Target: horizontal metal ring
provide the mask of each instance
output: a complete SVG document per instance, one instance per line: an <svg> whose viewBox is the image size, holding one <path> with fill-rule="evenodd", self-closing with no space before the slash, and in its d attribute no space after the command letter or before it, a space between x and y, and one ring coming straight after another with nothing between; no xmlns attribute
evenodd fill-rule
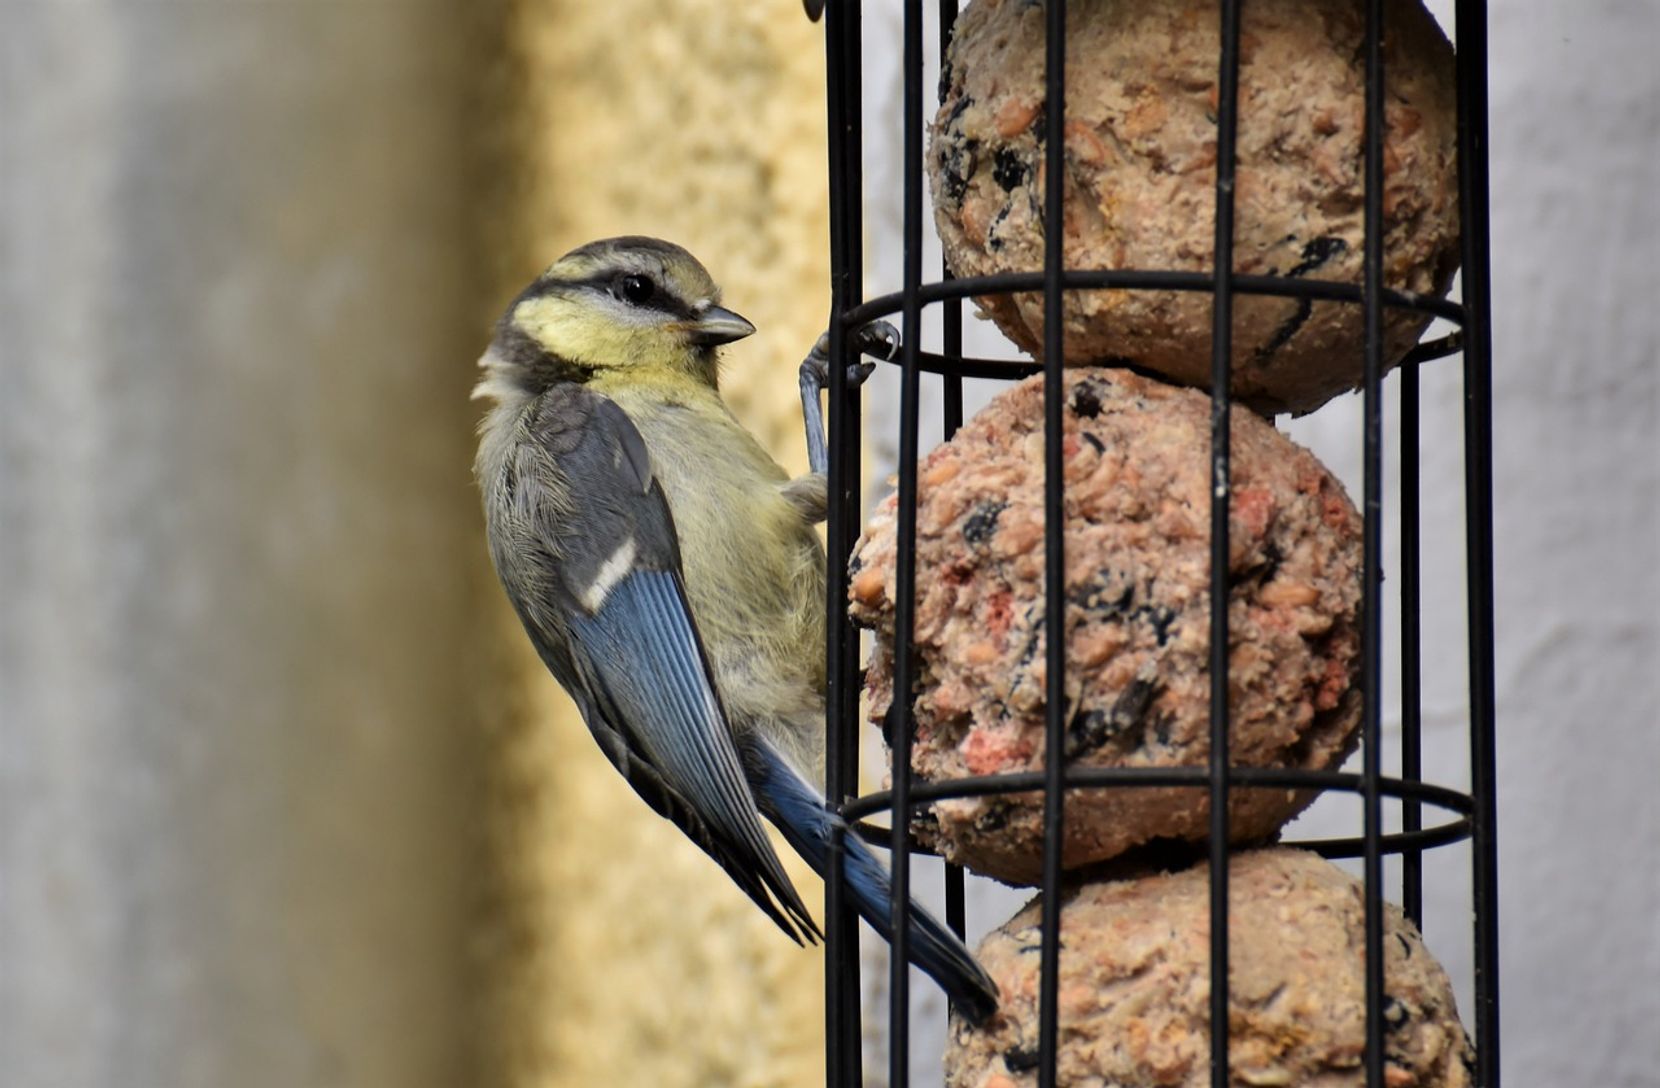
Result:
<svg viewBox="0 0 1660 1088"><path fill-rule="evenodd" d="M1068 769L1064 776L1064 789L1093 788L1210 787L1209 768L1202 766L1179 767L1081 767ZM1045 771L1028 771L1009 774L974 776L929 782L913 782L908 793L913 807L932 800L1041 791L1046 783ZM1359 773L1285 768L1233 767L1228 772L1229 787L1313 789L1360 793L1365 790L1365 776ZM1471 796L1446 787L1380 775L1378 779L1379 792L1384 796L1427 802L1466 816L1475 811ZM841 806L841 814L852 821L893 807L891 789L852 798Z"/></svg>
<svg viewBox="0 0 1660 1088"><path fill-rule="evenodd" d="M1214 273L1159 270L1114 270L1071 270L1062 272L1061 285L1065 290L1091 290L1106 289L1211 292L1217 287ZM1313 299L1362 305L1365 301L1363 285L1308 278L1236 274L1230 280L1234 294ZM1044 273L1036 271L1006 273L921 283L916 291L923 306L948 299L1042 291L1045 285ZM1380 292L1385 306L1447 319L1462 326L1467 318L1462 303L1386 288ZM839 319L845 327L854 328L902 311L906 294L902 291L874 297L844 312Z"/></svg>

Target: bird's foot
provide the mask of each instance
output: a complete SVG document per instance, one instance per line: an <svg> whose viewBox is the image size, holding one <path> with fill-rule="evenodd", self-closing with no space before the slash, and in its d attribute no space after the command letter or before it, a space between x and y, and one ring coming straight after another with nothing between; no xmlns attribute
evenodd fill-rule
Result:
<svg viewBox="0 0 1660 1088"><path fill-rule="evenodd" d="M828 454L820 393L830 384L829 335L827 331L820 337L800 366L800 386L809 462L813 473L828 472ZM901 348L900 334L893 325L885 321L874 321L859 328L854 334L854 343L861 355L869 355L887 361L897 358ZM874 363L862 361L847 366L846 379L851 386L861 385L874 370Z"/></svg>

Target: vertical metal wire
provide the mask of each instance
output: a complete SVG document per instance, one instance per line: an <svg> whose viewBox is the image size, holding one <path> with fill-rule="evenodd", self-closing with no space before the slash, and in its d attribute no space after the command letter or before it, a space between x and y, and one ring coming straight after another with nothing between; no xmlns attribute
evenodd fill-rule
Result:
<svg viewBox="0 0 1660 1088"><path fill-rule="evenodd" d="M913 725L911 706L914 648L916 503L917 497L921 319L919 290L922 272L922 166L923 106L920 74L923 65L921 0L905 0L903 43L904 86L903 303L902 317L903 363L901 378L894 672L893 688L891 846L892 865L889 1036L890 1088L903 1088L908 1082L909 1046L909 929L906 909L910 896L909 800Z"/></svg>
<svg viewBox="0 0 1660 1088"><path fill-rule="evenodd" d="M948 863L945 867L945 884L946 924L960 938L966 935L966 910L964 869L959 865ZM943 435L948 441L962 425L964 413L962 377L954 372L943 376ZM962 357L962 300L950 299L942 304L943 355L951 361ZM958 13L958 0L940 0L938 7L938 58L941 75L940 93L943 98L946 88L947 55ZM954 278L942 255L941 270L942 282Z"/></svg>
<svg viewBox="0 0 1660 1088"><path fill-rule="evenodd" d="M860 13L856 3L829 4L826 20L826 67L829 81L827 138L830 177L831 319L829 327L828 438L829 453L827 531L831 560L827 572L827 730L826 789L830 804L841 804L858 789L859 637L846 612L848 574L845 562L860 526L859 403L856 391L847 387L845 362L850 361L848 337L839 315L862 299L862 223L860 101ZM826 1068L829 1084L857 1088L862 1079L857 916L851 908L842 865L842 835L833 833L830 867L826 879Z"/></svg>
<svg viewBox="0 0 1660 1088"><path fill-rule="evenodd" d="M949 46L953 35L959 7L958 0L938 0L938 59L941 73L940 93L942 98L947 89L946 82ZM943 330L943 354L948 360L960 359L962 354L962 299L952 298L941 303ZM949 439L962 424L964 411L962 377L955 373L947 373L943 378L944 424L945 437ZM942 254L941 269L942 282L954 278Z"/></svg>
<svg viewBox="0 0 1660 1088"><path fill-rule="evenodd" d="M1383 1005L1384 981L1380 767L1381 762L1382 448L1382 402L1383 152L1385 137L1382 0L1366 0L1363 293L1365 326L1363 411L1364 423L1362 666L1363 717L1362 721L1364 840L1363 867L1365 956L1365 1084L1370 1088L1383 1088Z"/></svg>
<svg viewBox="0 0 1660 1088"><path fill-rule="evenodd" d="M1229 804L1229 644L1231 449L1231 331L1233 278L1233 237L1239 53L1239 0L1221 0L1215 200L1212 362L1210 620L1210 679L1209 826L1211 1083L1214 1088L1228 1088L1229 990L1228 878Z"/></svg>
<svg viewBox="0 0 1660 1088"><path fill-rule="evenodd" d="M1421 599L1420 434L1420 388L1418 362L1409 359L1401 365L1400 477L1401 631L1402 706L1401 777L1410 784L1422 781L1422 734L1421 627L1419 612ZM1407 919L1423 931L1423 850L1409 847L1402 852L1402 903ZM1402 802L1402 829L1409 833L1422 829L1422 804L1409 797Z"/></svg>
<svg viewBox="0 0 1660 1088"><path fill-rule="evenodd" d="M1044 467L1046 699L1045 797L1039 1021L1039 1088L1056 1087L1058 1032L1058 983L1061 940L1060 875L1064 817L1064 756L1066 636L1065 619L1063 385L1064 348L1062 274L1064 262L1064 235L1066 3L1051 2L1046 7L1044 258Z"/></svg>
<svg viewBox="0 0 1660 1088"><path fill-rule="evenodd" d="M1478 1088L1498 1088L1500 1075L1496 778L1494 720L1494 667L1490 295L1488 175L1487 14L1486 0L1459 0L1456 11L1458 107L1458 165L1462 251L1462 300L1466 314L1464 350L1464 402L1466 549L1470 708L1471 790L1475 806L1472 838L1477 1079Z"/></svg>

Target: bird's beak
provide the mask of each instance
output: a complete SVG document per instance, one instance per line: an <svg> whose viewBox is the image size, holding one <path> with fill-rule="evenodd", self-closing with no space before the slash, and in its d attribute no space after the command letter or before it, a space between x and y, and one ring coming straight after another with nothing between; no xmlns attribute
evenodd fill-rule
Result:
<svg viewBox="0 0 1660 1088"><path fill-rule="evenodd" d="M716 305L709 305L698 311L693 321L686 323L688 338L693 344L701 346L721 345L747 337L756 331L754 326L740 315Z"/></svg>

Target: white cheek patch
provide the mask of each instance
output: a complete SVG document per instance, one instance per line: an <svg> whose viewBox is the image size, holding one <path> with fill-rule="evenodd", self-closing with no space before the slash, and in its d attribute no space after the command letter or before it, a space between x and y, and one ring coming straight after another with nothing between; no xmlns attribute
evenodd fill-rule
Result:
<svg viewBox="0 0 1660 1088"><path fill-rule="evenodd" d="M511 384L500 375L502 360L493 344L478 358L477 365L484 372L472 391L470 399L476 400L483 399L504 400L508 394Z"/></svg>
<svg viewBox="0 0 1660 1088"><path fill-rule="evenodd" d="M593 582L582 595L581 602L590 614L596 614L603 605L605 600L621 579L631 571L637 555L636 543L633 537L629 537L602 565Z"/></svg>
<svg viewBox="0 0 1660 1088"><path fill-rule="evenodd" d="M502 402L511 400L516 393L522 395L521 391L508 379L500 375L487 372L473 388L470 399L474 400L487 399Z"/></svg>

